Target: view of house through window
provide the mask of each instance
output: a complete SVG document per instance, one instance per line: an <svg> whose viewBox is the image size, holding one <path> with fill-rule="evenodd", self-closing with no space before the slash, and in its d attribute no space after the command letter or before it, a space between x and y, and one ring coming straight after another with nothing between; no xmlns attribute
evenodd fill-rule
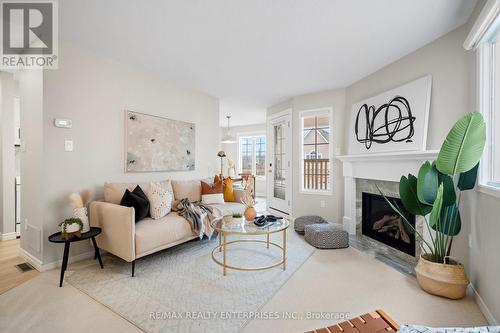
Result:
<svg viewBox="0 0 500 333"><path fill-rule="evenodd" d="M330 175L331 143L330 110L322 110L324 111L302 112L301 117L302 141L302 189L306 191L331 191L331 185Z"/></svg>
<svg viewBox="0 0 500 333"><path fill-rule="evenodd" d="M241 173L245 173L252 174L258 176L265 176L265 167L266 145L266 137L263 135L257 135L255 136L243 136L239 138L239 164Z"/></svg>

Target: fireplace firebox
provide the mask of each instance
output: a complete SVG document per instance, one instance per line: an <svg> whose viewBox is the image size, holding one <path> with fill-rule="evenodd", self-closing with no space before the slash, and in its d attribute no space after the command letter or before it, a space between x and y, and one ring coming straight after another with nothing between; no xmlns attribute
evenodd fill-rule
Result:
<svg viewBox="0 0 500 333"><path fill-rule="evenodd" d="M415 235L412 229L406 225L406 223L390 206L381 195L363 192L362 195L362 234L385 244L410 255L415 256L416 249L415 246ZM407 219L415 229L415 216L405 210L401 200L397 198L387 197L391 202L395 202L400 209L404 212Z"/></svg>

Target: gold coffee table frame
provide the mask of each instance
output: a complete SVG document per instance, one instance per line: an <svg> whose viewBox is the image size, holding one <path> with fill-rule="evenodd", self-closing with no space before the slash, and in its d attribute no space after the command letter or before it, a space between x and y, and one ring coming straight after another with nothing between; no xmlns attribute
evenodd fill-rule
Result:
<svg viewBox="0 0 500 333"><path fill-rule="evenodd" d="M268 227L260 228L256 226L251 222L242 222L241 228L225 228L224 222L231 218L227 216L212 222L212 228L219 233L219 245L214 248L211 255L214 262L223 267L223 275L227 276L227 269L230 269L242 271L258 271L270 269L282 265L282 269L286 271L286 232L289 226L289 221L285 219L279 220L279 224L272 225ZM282 250L282 257L280 261L267 266L251 267L245 267L230 265L227 264L227 246L231 244L236 244L239 243L264 243L268 249L271 245ZM266 236L266 240L252 239L240 239L227 242L227 236L230 234L256 236ZM282 232L282 246L271 241L270 240L270 235ZM223 260L221 261L215 257L215 252L223 252Z"/></svg>

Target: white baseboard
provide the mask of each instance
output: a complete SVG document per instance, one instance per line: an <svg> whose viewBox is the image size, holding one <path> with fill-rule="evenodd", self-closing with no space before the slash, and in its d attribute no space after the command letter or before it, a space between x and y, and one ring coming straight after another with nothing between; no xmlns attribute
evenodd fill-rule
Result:
<svg viewBox="0 0 500 333"><path fill-rule="evenodd" d="M13 240L17 238L17 236L16 232L13 232L9 233L0 233L0 241L4 241Z"/></svg>
<svg viewBox="0 0 500 333"><path fill-rule="evenodd" d="M477 303L480 310L486 319L489 325L496 326L498 325L498 323L485 303L482 298L471 283L470 285L469 283L469 289L470 291L473 295L476 302Z"/></svg>
<svg viewBox="0 0 500 333"><path fill-rule="evenodd" d="M68 264L88 259L94 257L94 250L87 252L77 255L73 256L69 256L68 260ZM48 263L42 265L42 270L43 272L51 270L61 266L62 263L60 259L56 261ZM102 256L102 251L101 254Z"/></svg>
<svg viewBox="0 0 500 333"><path fill-rule="evenodd" d="M20 252L19 252L22 257L27 260L27 262L31 264L34 268L40 272L42 272L42 265L43 267L41 260L40 260L32 255L24 249L22 248L19 249Z"/></svg>
<svg viewBox="0 0 500 333"><path fill-rule="evenodd" d="M20 255L24 258L37 270L41 272L45 272L56 268L61 266L61 262L60 260L48 263L43 264L39 259L33 256L25 250L21 248L20 251ZM68 264L69 264L94 257L94 250L74 256L70 256L68 260ZM101 251L101 255L104 253Z"/></svg>

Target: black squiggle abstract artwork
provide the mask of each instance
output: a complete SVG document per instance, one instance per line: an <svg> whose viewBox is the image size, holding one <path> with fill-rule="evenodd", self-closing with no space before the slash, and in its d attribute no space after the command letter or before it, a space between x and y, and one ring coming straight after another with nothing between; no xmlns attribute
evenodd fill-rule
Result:
<svg viewBox="0 0 500 333"><path fill-rule="evenodd" d="M365 145L366 149L370 149L373 143L384 144L391 142L411 142L414 135L414 123L416 119L412 114L409 102L403 96L396 96L388 102L376 109L374 105L363 104L358 111L355 122L355 132L357 141Z"/></svg>

